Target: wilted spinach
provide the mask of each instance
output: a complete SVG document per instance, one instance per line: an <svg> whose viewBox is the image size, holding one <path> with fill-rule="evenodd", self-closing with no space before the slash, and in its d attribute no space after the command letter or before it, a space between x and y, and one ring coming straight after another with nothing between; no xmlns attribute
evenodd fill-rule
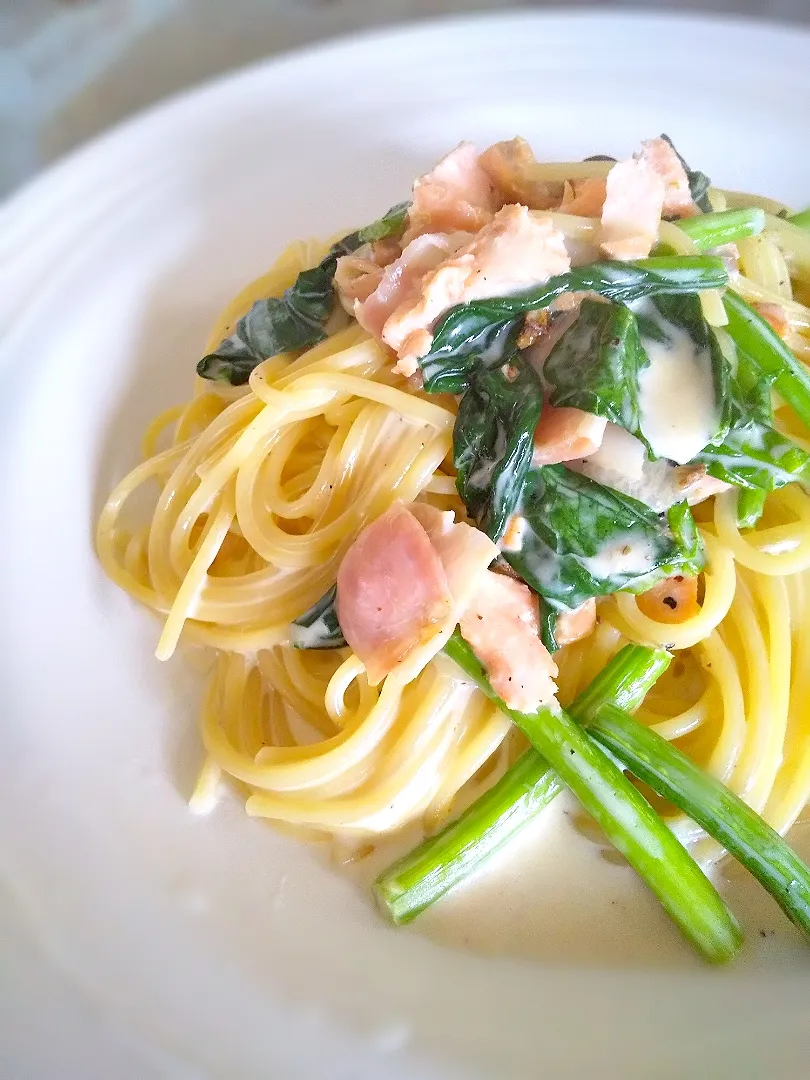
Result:
<svg viewBox="0 0 810 1080"><path fill-rule="evenodd" d="M553 405L575 407L607 419L634 434L639 432L639 372L649 362L641 346L636 318L626 306L585 299L581 305L578 318L559 339L543 365L543 377L551 391L550 398Z"/></svg>
<svg viewBox="0 0 810 1080"><path fill-rule="evenodd" d="M239 385L246 383L253 369L262 361L280 353L312 346L327 337L324 326L332 312L334 301L334 276L338 258L356 250L365 243L372 242L400 232L404 225L410 204L401 203L391 209L380 219L348 235L334 245L318 266L301 272L295 282L279 297L272 297L256 301L246 315L239 320L232 334L213 352L202 358L197 365L197 373L204 378Z"/></svg>
<svg viewBox="0 0 810 1080"><path fill-rule="evenodd" d="M772 387L776 376L763 373L753 359L739 347L735 346L735 370L731 385L734 419L735 424L750 419L771 428L774 416L772 393ZM741 488L738 493L736 512L738 528L752 528L762 516L768 491L760 488Z"/></svg>
<svg viewBox="0 0 810 1080"><path fill-rule="evenodd" d="M622 590L643 591L662 578L675 573L696 573L703 565L702 545L691 513L685 503L676 504L666 515L659 515L641 503L555 464L530 470L525 483L521 511L525 519L519 550L502 552L511 566L555 611L574 609L592 597L606 595Z"/></svg>
<svg viewBox="0 0 810 1080"><path fill-rule="evenodd" d="M703 315L699 296L695 294L688 295L662 295L651 298L635 308L642 347L650 340L677 347L673 339L673 329L682 331L688 336L695 351L695 359L710 366L716 407L717 426L709 441L716 442L722 439L727 432L733 416L729 382L730 376L729 365L712 330Z"/></svg>
<svg viewBox="0 0 810 1080"><path fill-rule="evenodd" d="M524 481L531 464L534 432L544 403L542 383L529 362L513 347L506 363L495 369L483 368L476 372L460 403L453 434L454 462L457 472L457 489L470 515L481 529L495 541L501 539L509 519L519 504Z"/></svg>
<svg viewBox="0 0 810 1080"><path fill-rule="evenodd" d="M463 393L471 373L478 365L495 366L501 362L512 331L524 313L548 307L556 297L567 291L595 292L609 300L625 304L653 295L693 293L700 290L721 287L727 284L728 272L721 259L709 256L670 256L640 260L634 263L613 261L589 264L551 278L541 286L517 295L474 301L454 307L441 319L436 328L430 351L419 361L426 389L430 392Z"/></svg>
<svg viewBox="0 0 810 1080"><path fill-rule="evenodd" d="M790 439L752 416L734 423L720 445L708 445L698 457L712 476L741 488L770 492L796 481L810 485L810 456Z"/></svg>
<svg viewBox="0 0 810 1080"><path fill-rule="evenodd" d="M696 360L710 366L719 422L711 439L722 438L729 425L728 364L711 330L703 316L698 295L661 295L634 302L631 307L588 300L583 301L578 319L561 337L544 363L543 378L551 388L551 400L554 405L576 407L604 418L624 428L644 442L640 376L649 364L648 350L653 342L675 347L674 336L679 330L687 335L694 349Z"/></svg>
<svg viewBox="0 0 810 1080"><path fill-rule="evenodd" d="M712 209L711 204L708 198L708 192L711 185L711 179L701 171L691 169L686 161L674 145L672 141L667 135L662 133L661 138L668 143L679 159L686 173L692 198L701 211L708 214Z"/></svg>
<svg viewBox="0 0 810 1080"><path fill-rule="evenodd" d="M296 649L327 649L343 647L347 644L338 621L337 610L337 585L329 590L306 612L292 622L290 634L291 643Z"/></svg>
<svg viewBox="0 0 810 1080"><path fill-rule="evenodd" d="M736 370L729 380L727 397L729 417L728 431L722 439L706 447L697 460L704 462L712 476L739 487L752 494L741 498L738 504L738 521L741 527L751 527L761 515L765 494L793 482L810 483L810 456L789 438L773 428L772 386L777 377L776 372L763 372L753 357L736 344Z"/></svg>

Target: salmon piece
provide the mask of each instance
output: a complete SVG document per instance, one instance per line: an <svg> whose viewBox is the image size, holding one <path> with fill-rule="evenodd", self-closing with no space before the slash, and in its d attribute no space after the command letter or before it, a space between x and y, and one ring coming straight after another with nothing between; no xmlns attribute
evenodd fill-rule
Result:
<svg viewBox="0 0 810 1080"><path fill-rule="evenodd" d="M485 668L493 688L509 708L530 713L553 698L556 690L554 679L558 672L555 664L539 637L537 598L526 585L507 576L486 571L478 580L474 598L462 616L460 624L461 632Z"/></svg>
<svg viewBox="0 0 810 1080"><path fill-rule="evenodd" d="M413 199L408 218L408 225L402 240L403 246L424 233L463 231L476 232L489 222L502 202L496 195L489 177L479 163L478 149L471 142L462 142L457 148L440 160L433 170L418 178L413 184Z"/></svg>
<svg viewBox="0 0 810 1080"><path fill-rule="evenodd" d="M370 682L376 685L403 660L414 647L436 635L452 609L452 599L442 562L423 527L400 501L360 532L343 558L337 574L337 613L346 641L364 665Z"/></svg>
<svg viewBox="0 0 810 1080"><path fill-rule="evenodd" d="M467 244L422 279L417 298L400 305L387 320L382 331L382 340L397 352L399 361L395 369L408 377L418 368L417 359L429 350L434 324L447 310L457 304L482 298L510 295L547 281L552 276L566 271L571 267L564 237L549 218L533 216L525 206L511 204L503 207L487 225Z"/></svg>
<svg viewBox="0 0 810 1080"><path fill-rule="evenodd" d="M601 444L607 424L605 419L573 407L556 407L547 402L543 406L542 412L534 434L534 449L532 459L534 465L554 464L587 457L595 452Z"/></svg>
<svg viewBox="0 0 810 1080"><path fill-rule="evenodd" d="M425 530L442 563L455 609L459 613L465 609L472 599L481 575L500 552L498 547L484 532L464 522L455 522L453 511L441 511L427 503L412 503L408 509Z"/></svg>
<svg viewBox="0 0 810 1080"><path fill-rule="evenodd" d="M664 203L665 181L643 156L616 163L609 171L606 182L606 195L601 215L601 228L600 245L605 255L612 259L629 260L647 257L656 241Z"/></svg>
<svg viewBox="0 0 810 1080"><path fill-rule="evenodd" d="M554 207L560 199L560 184L540 180L536 175L537 162L530 146L524 139L517 137L511 140L495 143L479 157L478 162L493 184L505 197L504 201L524 204L532 209L545 210Z"/></svg>
<svg viewBox="0 0 810 1080"><path fill-rule="evenodd" d="M659 138L642 141L639 158L649 164L664 182L663 216L670 218L681 218L694 216L700 212L693 200L686 171L677 153L665 139Z"/></svg>
<svg viewBox="0 0 810 1080"><path fill-rule="evenodd" d="M376 284L363 296L357 298L350 311L363 327L376 337L380 338L386 321L401 305L418 296L421 283L426 273L438 266L470 239L470 233L461 232L452 234L436 233L426 233L411 241L403 250L400 256L384 268L377 271ZM352 255L338 260L338 271L341 272L341 264Z"/></svg>
<svg viewBox="0 0 810 1080"><path fill-rule="evenodd" d="M779 304L768 302L756 302L751 305L755 310L771 327L780 337L785 337L789 329L789 323L784 308Z"/></svg>
<svg viewBox="0 0 810 1080"><path fill-rule="evenodd" d="M637 597L637 604L641 613L658 622L671 624L683 622L698 615L701 609L698 603L698 576L674 575L663 580Z"/></svg>
<svg viewBox="0 0 810 1080"><path fill-rule="evenodd" d="M607 190L607 180L603 177L566 181L564 185L563 197L558 208L560 212L575 215L587 217L600 217L605 202Z"/></svg>
<svg viewBox="0 0 810 1080"><path fill-rule="evenodd" d="M555 639L560 647L574 642L591 634L596 626L596 600L592 597L575 609L560 614L557 619L554 630Z"/></svg>

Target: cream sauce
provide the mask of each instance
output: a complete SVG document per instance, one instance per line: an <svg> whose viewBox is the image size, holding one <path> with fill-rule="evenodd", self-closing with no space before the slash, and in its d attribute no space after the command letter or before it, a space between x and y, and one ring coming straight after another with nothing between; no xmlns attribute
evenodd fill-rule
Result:
<svg viewBox="0 0 810 1080"><path fill-rule="evenodd" d="M640 423L641 430L656 456L684 464L694 459L715 434L718 424L718 407L715 397L711 357L707 349L698 349L687 332L664 318L649 299L632 304L634 312L654 321L667 340L661 341L649 336L642 336L642 343L650 363L640 374L639 381L641 414Z"/></svg>
<svg viewBox="0 0 810 1080"><path fill-rule="evenodd" d="M582 813L572 796L562 794L479 872L440 900L399 933L421 933L442 944L486 954L578 966L706 969L706 965L692 949L635 872L609 847L595 824ZM808 971L810 954L800 935L766 892L730 858L712 876L745 929L746 940L735 966ZM355 865L351 872L366 886L396 856L387 845L374 856ZM810 857L810 821L793 828L789 839L803 857ZM410 849L416 838L411 832L402 842L402 851Z"/></svg>
<svg viewBox="0 0 810 1080"><path fill-rule="evenodd" d="M653 569L658 554L655 545L642 533L629 532L620 535L606 545L594 556L581 558L582 565L595 578L607 579L626 574L643 574Z"/></svg>

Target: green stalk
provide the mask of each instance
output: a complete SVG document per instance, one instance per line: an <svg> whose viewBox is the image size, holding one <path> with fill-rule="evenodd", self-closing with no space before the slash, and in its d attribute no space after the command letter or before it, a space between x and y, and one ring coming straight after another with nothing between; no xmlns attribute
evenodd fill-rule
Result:
<svg viewBox="0 0 810 1080"><path fill-rule="evenodd" d="M761 489L753 489L739 488L737 494L737 524L740 529L753 528L761 518L768 492Z"/></svg>
<svg viewBox="0 0 810 1080"><path fill-rule="evenodd" d="M773 387L792 407L805 425L810 429L810 374L766 321L759 316L738 294L728 288L724 297L724 304L728 318L727 330L737 346L745 352L758 367L764 376L773 378Z"/></svg>
<svg viewBox="0 0 810 1080"><path fill-rule="evenodd" d="M703 251L761 233L765 226L766 219L765 212L758 208L746 208L708 213L685 219L681 219L676 222L677 226L690 237L699 251Z"/></svg>
<svg viewBox="0 0 810 1080"><path fill-rule="evenodd" d="M503 847L547 806L563 789L563 784L534 749L528 749L497 783L480 797L457 819L436 835L427 839L383 872L374 884L375 891L396 924L408 923L459 883L475 873L492 855Z"/></svg>
<svg viewBox="0 0 810 1080"><path fill-rule="evenodd" d="M742 941L741 929L717 891L646 800L605 753L589 737L564 711L555 712L545 706L530 715L508 709L491 687L484 670L466 641L455 631L444 650L497 706L515 723L600 826L608 839L640 874L685 935L708 960L719 963L731 959Z"/></svg>
<svg viewBox="0 0 810 1080"><path fill-rule="evenodd" d="M511 766L496 784L477 799L464 813L435 836L428 838L381 874L374 886L395 923L407 923L473 873L533 820L564 787L541 756L532 747ZM636 645L626 645L607 665L571 706L571 714L580 724L589 720L603 703L612 703L629 710L636 709L671 661L668 653Z"/></svg>
<svg viewBox="0 0 810 1080"><path fill-rule="evenodd" d="M774 898L793 922L810 936L810 870L780 836L755 812L717 780L705 773L678 750L655 732L639 723L626 712L611 705L603 705L597 712L589 728L595 737L621 761L637 777L677 806L740 861Z"/></svg>
<svg viewBox="0 0 810 1080"><path fill-rule="evenodd" d="M810 207L800 212L788 216L786 220L797 227L810 230Z"/></svg>

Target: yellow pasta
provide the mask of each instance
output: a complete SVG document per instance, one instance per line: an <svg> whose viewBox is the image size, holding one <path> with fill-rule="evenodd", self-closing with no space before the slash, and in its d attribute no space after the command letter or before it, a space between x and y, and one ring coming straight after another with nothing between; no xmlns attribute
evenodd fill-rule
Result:
<svg viewBox="0 0 810 1080"><path fill-rule="evenodd" d="M348 852L366 850L369 839L421 819L430 832L495 778L520 747L506 718L441 655L421 647L378 686L369 685L362 663L349 651L296 650L290 643L290 622L311 607L334 582L339 562L361 529L396 501L424 500L464 517L451 463L455 403L448 397L430 398L393 372L389 353L358 325L336 317L333 334L300 355L275 356L256 367L246 388L234 389L197 380L192 398L156 417L143 436L143 460L115 488L99 516L97 550L108 577L164 619L156 656L168 661L181 638L203 646L215 656L200 723L207 757L190 803L200 813L212 808L223 779L234 781L249 814L301 829L311 838L331 837ZM596 632L558 653L560 701L566 705L628 640L675 649L677 661L638 715L739 793L781 833L789 828L810 796L810 561L810 496L793 485L769 496L767 514L755 528L742 533L736 523L734 491L717 495L700 522L708 558L699 615L680 623L658 623L640 611L635 597L627 592L599 601ZM739 291L751 301L780 302L796 336L810 328L810 311L792 296L790 266L804 267L805 251L785 255L786 232L777 226L740 244ZM230 304L212 331L211 346L218 345L257 298L279 295L326 250L299 242ZM535 178L548 181L604 176L609 162L537 166ZM597 229L597 220L552 214L564 234L588 243ZM695 247L675 225L663 222L659 239L685 255ZM683 820L674 823L709 862L721 854ZM128 504L145 490L152 493L152 517L131 522ZM704 295L705 316L717 326L726 321L719 294ZM716 206L752 205L752 199L713 192Z"/></svg>

